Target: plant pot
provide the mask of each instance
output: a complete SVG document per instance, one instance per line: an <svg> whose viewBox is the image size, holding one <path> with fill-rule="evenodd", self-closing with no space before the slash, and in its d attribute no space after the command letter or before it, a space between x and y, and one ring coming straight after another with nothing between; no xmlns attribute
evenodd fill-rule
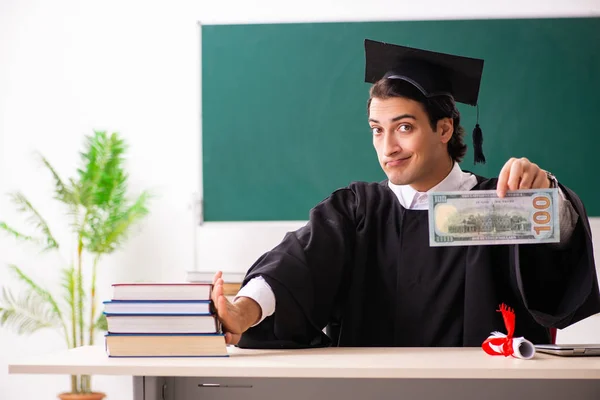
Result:
<svg viewBox="0 0 600 400"><path fill-rule="evenodd" d="M101 392L93 392L89 393L62 393L58 395L58 398L62 400L102 400L105 396L106 398L106 394Z"/></svg>

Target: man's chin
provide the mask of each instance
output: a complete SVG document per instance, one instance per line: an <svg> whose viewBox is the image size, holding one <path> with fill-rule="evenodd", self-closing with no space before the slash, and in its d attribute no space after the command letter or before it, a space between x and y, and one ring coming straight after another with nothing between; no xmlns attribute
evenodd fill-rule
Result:
<svg viewBox="0 0 600 400"><path fill-rule="evenodd" d="M406 178L407 177L403 177L395 175L388 175L388 179L392 184L397 185L407 185L411 183L411 180Z"/></svg>

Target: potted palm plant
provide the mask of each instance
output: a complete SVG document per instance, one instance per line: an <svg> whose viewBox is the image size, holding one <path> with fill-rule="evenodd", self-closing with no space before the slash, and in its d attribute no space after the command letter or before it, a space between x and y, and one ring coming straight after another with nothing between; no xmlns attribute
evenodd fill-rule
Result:
<svg viewBox="0 0 600 400"><path fill-rule="evenodd" d="M16 265L8 265L21 289L15 292L15 285L3 286L0 298L0 326L12 329L19 334L30 334L42 329L56 329L64 338L66 345L70 348L94 344L95 335L106 329L106 321L99 309L96 288L97 268L103 258L121 247L130 235L133 226L148 214L149 193L145 190L134 199L128 197L128 176L124 169L125 141L117 134L97 131L86 137L85 145L81 155L81 165L71 179L63 180L47 159L39 154L42 164L49 172L54 182L53 198L64 206L74 250L61 267L60 279L62 284L57 294ZM62 254L63 247L47 222L24 194L17 192L10 195L19 212L26 215L32 232L26 232L0 220L0 230L19 241L37 245L43 251L55 251ZM99 400L105 397L105 393L92 391L90 375L71 376L71 387L69 392L59 394L59 398L66 400Z"/></svg>

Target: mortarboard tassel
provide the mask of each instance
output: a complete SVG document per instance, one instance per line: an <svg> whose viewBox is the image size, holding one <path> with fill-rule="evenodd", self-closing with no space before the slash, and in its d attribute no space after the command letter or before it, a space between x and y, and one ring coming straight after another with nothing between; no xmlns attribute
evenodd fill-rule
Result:
<svg viewBox="0 0 600 400"><path fill-rule="evenodd" d="M486 161L483 152L483 136L482 131L478 122L479 116L479 107L477 104L477 120L475 128L474 128L472 136L474 149L474 164L481 163L485 164Z"/></svg>

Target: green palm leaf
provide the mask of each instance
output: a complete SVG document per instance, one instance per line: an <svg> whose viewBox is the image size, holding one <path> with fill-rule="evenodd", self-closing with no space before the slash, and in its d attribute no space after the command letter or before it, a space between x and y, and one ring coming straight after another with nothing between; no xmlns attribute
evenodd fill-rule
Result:
<svg viewBox="0 0 600 400"><path fill-rule="evenodd" d="M61 310L59 306L50 292L40 286L36 283L19 268L15 265L12 264L8 266L11 270L21 282L25 284L29 291L33 292L41 299L48 304L52 311L56 316L56 317L64 326L63 319Z"/></svg>
<svg viewBox="0 0 600 400"><path fill-rule="evenodd" d="M78 190L79 188L79 199L81 204L87 207L92 203L94 191L94 187L100 178L100 168L99 166L102 161L102 139L103 133L99 132L95 132L94 136L86 137L86 145L87 151L80 154L84 165L83 169L78 169L79 181Z"/></svg>
<svg viewBox="0 0 600 400"><path fill-rule="evenodd" d="M55 169L45 157L40 154L37 155L43 164L50 172L53 177L54 181L55 199L67 204L76 204L76 200L74 196L71 188L66 184L64 182Z"/></svg>
<svg viewBox="0 0 600 400"><path fill-rule="evenodd" d="M74 309L75 298L76 284L75 269L72 267L68 268L64 268L61 272L62 272L62 282L61 286L65 289L64 292L64 301L66 302L70 309Z"/></svg>
<svg viewBox="0 0 600 400"><path fill-rule="evenodd" d="M75 267L71 266L71 267L62 269L62 286L64 289L64 299L69 309L71 330L71 337L69 340L69 334L65 332L65 336L67 339L68 347L75 347L77 338L76 329L77 324L76 317L78 308L76 298L76 288L77 288Z"/></svg>
<svg viewBox="0 0 600 400"><path fill-rule="evenodd" d="M107 331L108 329L107 321L106 318L105 314L101 314L98 318L95 324L95 329L102 331Z"/></svg>
<svg viewBox="0 0 600 400"><path fill-rule="evenodd" d="M125 198L126 181L127 177L123 168L124 158L124 154L126 150L125 142L115 133L107 137L104 132L100 137L102 138L103 163L99 165L100 172L100 178L97 182L96 192L95 193L94 204L102 208L121 203Z"/></svg>
<svg viewBox="0 0 600 400"><path fill-rule="evenodd" d="M105 131L96 131L93 136L88 137L86 143L87 151L81 154L84 166L78 170L80 186L80 196L82 204L89 208L93 206L99 206L104 209L111 201L114 197L115 190L118 188L120 182L124 181L125 177L122 164L124 160L123 156L126 150L125 142L115 133L109 136Z"/></svg>
<svg viewBox="0 0 600 400"><path fill-rule="evenodd" d="M138 197L134 203L130 205L124 210L116 208L111 209L109 214L104 221L98 221L98 224L94 226L94 233L90 236L89 247L90 252L108 254L119 248L130 232L130 227L148 214L147 204L151 196L146 190Z"/></svg>
<svg viewBox="0 0 600 400"><path fill-rule="evenodd" d="M19 192L11 194L11 199L16 206L18 211L29 215L27 221L44 234L45 250L54 249L58 249L58 243L52 234L47 223L37 210L33 206L29 200L22 193Z"/></svg>
<svg viewBox="0 0 600 400"><path fill-rule="evenodd" d="M6 232L15 238L15 239L28 242L32 242L38 244L40 243L40 239L20 232L13 228L9 226L4 222L0 221L0 230L2 230Z"/></svg>
<svg viewBox="0 0 600 400"><path fill-rule="evenodd" d="M51 306L40 296L36 292L29 290L17 297L8 288L3 287L0 309L0 326L5 326L12 329L19 334L30 334L44 328L60 328L62 323Z"/></svg>
<svg viewBox="0 0 600 400"><path fill-rule="evenodd" d="M127 187L127 176L123 167L126 148L125 142L115 133L109 135L105 132L95 132L95 134L87 139L87 151L82 154L84 166L78 170L80 181L78 189L86 210L83 218L79 218L82 243L88 251L98 254L105 254L113 252L126 238L130 226L148 214L147 205L150 195L144 192L134 203L130 204L126 197Z"/></svg>

